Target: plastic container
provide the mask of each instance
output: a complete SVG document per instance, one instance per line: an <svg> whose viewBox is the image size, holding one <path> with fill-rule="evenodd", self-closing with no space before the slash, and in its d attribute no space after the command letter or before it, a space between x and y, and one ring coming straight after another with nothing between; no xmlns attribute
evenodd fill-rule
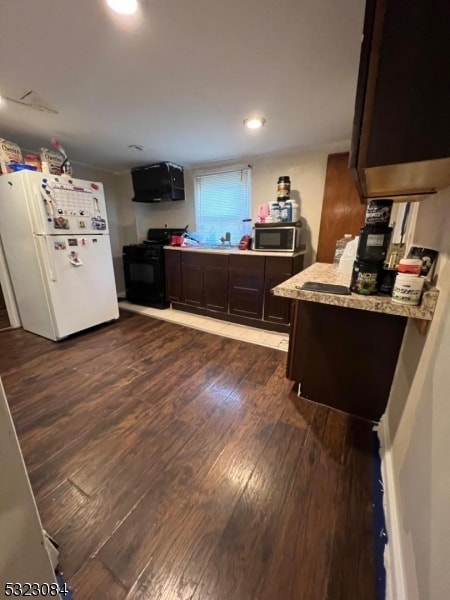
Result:
<svg viewBox="0 0 450 600"><path fill-rule="evenodd" d="M360 229L360 237L357 252L357 260L372 261L376 262L385 260L389 246L392 234L392 227L382 227L367 225Z"/></svg>
<svg viewBox="0 0 450 600"><path fill-rule="evenodd" d="M343 237L338 240L337 240L335 249L334 260L334 264L337 268L339 266L340 260L344 253L345 249L347 245L352 239L352 234L345 234Z"/></svg>
<svg viewBox="0 0 450 600"><path fill-rule="evenodd" d="M279 203L277 202L274 202L270 203L270 216L275 220L270 222L277 222L281 221L281 208ZM269 222L267 219L266 220L266 222Z"/></svg>
<svg viewBox="0 0 450 600"><path fill-rule="evenodd" d="M351 275L353 268L353 264L356 258L357 247L358 245L359 237L356 238L348 242L344 250L344 252L340 260L338 268L338 272L341 274Z"/></svg>
<svg viewBox="0 0 450 600"><path fill-rule="evenodd" d="M281 207L281 218L282 222L291 222L292 220L292 206L289 200L280 205Z"/></svg>
<svg viewBox="0 0 450 600"><path fill-rule="evenodd" d="M387 268L383 268L380 277L379 289L379 293L382 294L391 296L393 289L397 273L397 269Z"/></svg>
<svg viewBox="0 0 450 600"><path fill-rule="evenodd" d="M299 205L296 201L296 200L291 198L285 203L291 206L291 217L290 221L293 222L297 222L299 219Z"/></svg>
<svg viewBox="0 0 450 600"><path fill-rule="evenodd" d="M277 196L278 200L284 201L290 198L291 182L289 176L279 176L277 184Z"/></svg>
<svg viewBox="0 0 450 600"><path fill-rule="evenodd" d="M383 262L364 261L356 260L353 265L353 269L350 288L354 292L361 295L373 295L378 294L380 277L383 267Z"/></svg>
<svg viewBox="0 0 450 600"><path fill-rule="evenodd" d="M396 277L392 294L392 301L395 303L414 306L420 304L420 299L425 279L414 275L398 273Z"/></svg>
<svg viewBox="0 0 450 600"><path fill-rule="evenodd" d="M417 276L421 275L422 261L423 260L419 259L409 258L411 259L401 259L398 265L398 272L400 273L413 275Z"/></svg>
<svg viewBox="0 0 450 600"><path fill-rule="evenodd" d="M366 225L385 226L389 226L393 203L393 199L377 199L369 201L366 211L366 215L365 220Z"/></svg>

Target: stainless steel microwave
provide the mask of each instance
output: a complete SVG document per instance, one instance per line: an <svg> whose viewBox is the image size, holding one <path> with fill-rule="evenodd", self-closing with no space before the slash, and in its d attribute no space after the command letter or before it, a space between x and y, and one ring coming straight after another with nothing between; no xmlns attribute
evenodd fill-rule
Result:
<svg viewBox="0 0 450 600"><path fill-rule="evenodd" d="M291 226L272 224L274 225L255 226L253 249L257 251L270 251L293 252L301 248L301 227L297 225Z"/></svg>

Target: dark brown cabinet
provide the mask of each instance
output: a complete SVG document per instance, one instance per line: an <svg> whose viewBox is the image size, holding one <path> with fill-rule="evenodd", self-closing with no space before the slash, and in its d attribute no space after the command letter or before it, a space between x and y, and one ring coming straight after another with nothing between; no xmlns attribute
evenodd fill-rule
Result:
<svg viewBox="0 0 450 600"><path fill-rule="evenodd" d="M199 307L204 306L204 287L203 264L204 255L195 253L187 253L181 253L181 282L182 288L181 301L186 304Z"/></svg>
<svg viewBox="0 0 450 600"><path fill-rule="evenodd" d="M204 304L207 309L220 312L228 312L229 284L229 280L228 255L219 255L205 254L206 260L204 267Z"/></svg>
<svg viewBox="0 0 450 600"><path fill-rule="evenodd" d="M450 185L450 120L447 113L450 102L450 87L448 83L450 68L450 44L449 40L450 4L447 0L437 0L432 4L407 0L367 0L354 118L350 165L361 195L365 197L390 196L402 200L418 199Z"/></svg>
<svg viewBox="0 0 450 600"><path fill-rule="evenodd" d="M230 313L239 316L248 317L256 319L262 319L264 280L264 273L265 257L253 256L230 256L229 279L229 287Z"/></svg>
<svg viewBox="0 0 450 600"><path fill-rule="evenodd" d="M228 312L228 255L211 254L200 252L185 252L174 250L167 250L165 254L166 276L166 290L168 299L172 302L180 302L187 305L220 312Z"/></svg>
<svg viewBox="0 0 450 600"><path fill-rule="evenodd" d="M277 297L271 293L271 289L303 269L303 254L294 257L264 256L248 253L214 253L203 251L165 250L166 280L167 297L172 303L173 308L244 324L281 331L289 331L291 304L289 299Z"/></svg>
<svg viewBox="0 0 450 600"><path fill-rule="evenodd" d="M405 317L297 300L294 304L294 317L291 326L287 367L287 378L300 384L300 396L363 418L378 421L385 411L407 320Z"/></svg>
<svg viewBox="0 0 450 600"><path fill-rule="evenodd" d="M293 259L285 257L277 258L267 257L266 261L265 270L264 299L264 320L277 323L283 323L288 324L290 320L290 312L291 300L274 295L270 292L274 287L287 280L293 273Z"/></svg>
<svg viewBox="0 0 450 600"><path fill-rule="evenodd" d="M182 297L181 259L181 253L178 251L165 251L165 274L166 296L170 302L180 302Z"/></svg>

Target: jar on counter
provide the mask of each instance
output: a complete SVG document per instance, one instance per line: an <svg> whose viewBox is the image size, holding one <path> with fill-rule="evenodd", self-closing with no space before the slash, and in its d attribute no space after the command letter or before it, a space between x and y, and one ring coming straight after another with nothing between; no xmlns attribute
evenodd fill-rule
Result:
<svg viewBox="0 0 450 600"><path fill-rule="evenodd" d="M418 276L421 274L422 260L420 259L408 258L410 259L401 259L398 265L398 272L400 273Z"/></svg>
<svg viewBox="0 0 450 600"><path fill-rule="evenodd" d="M392 234L392 227L381 227L370 225L366 225L360 229L359 241L357 251L357 259L364 261L375 261L373 262L383 261L386 257Z"/></svg>
<svg viewBox="0 0 450 600"><path fill-rule="evenodd" d="M378 293L380 276L383 268L383 261L378 262L358 260L354 262L350 288L353 292L362 295L375 295Z"/></svg>
<svg viewBox="0 0 450 600"><path fill-rule="evenodd" d="M398 273L395 282L392 294L392 301L395 303L413 306L420 304L420 299L424 283L424 278L408 274Z"/></svg>
<svg viewBox="0 0 450 600"><path fill-rule="evenodd" d="M290 176L279 176L277 184L277 197L279 201L285 201L290 198L291 186Z"/></svg>

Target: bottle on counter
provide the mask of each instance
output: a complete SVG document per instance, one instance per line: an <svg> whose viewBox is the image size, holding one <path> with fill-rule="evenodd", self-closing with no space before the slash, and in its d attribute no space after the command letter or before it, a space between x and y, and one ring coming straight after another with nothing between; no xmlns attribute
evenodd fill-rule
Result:
<svg viewBox="0 0 450 600"><path fill-rule="evenodd" d="M348 243L352 240L352 234L345 234L343 237L338 240L337 239L334 257L334 265L336 268L339 266L340 260Z"/></svg>
<svg viewBox="0 0 450 600"><path fill-rule="evenodd" d="M273 221L271 219L269 222L279 222L281 221L281 208L279 203L277 202L271 202L270 205L270 217L272 217ZM267 218L266 221L268 223Z"/></svg>
<svg viewBox="0 0 450 600"><path fill-rule="evenodd" d="M296 201L295 199L290 199L288 200L287 200L285 204L286 204L290 213L289 217L290 215L289 221L292 222L297 222L299 219L299 205Z"/></svg>

